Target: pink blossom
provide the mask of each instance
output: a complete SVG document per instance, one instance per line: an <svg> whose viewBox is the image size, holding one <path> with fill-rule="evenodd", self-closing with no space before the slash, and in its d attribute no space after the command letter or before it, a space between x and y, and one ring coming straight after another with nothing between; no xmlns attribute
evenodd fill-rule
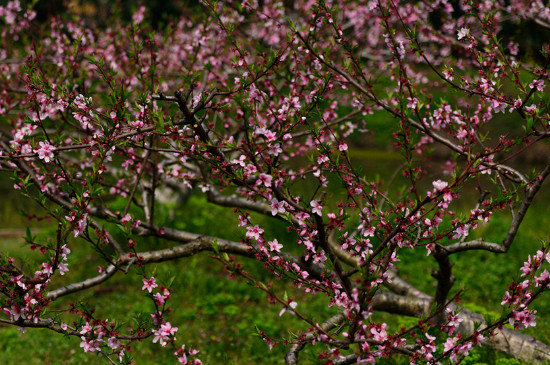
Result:
<svg viewBox="0 0 550 365"><path fill-rule="evenodd" d="M322 164L329 161L329 157L326 155L322 154L318 156L317 161L318 164Z"/></svg>
<svg viewBox="0 0 550 365"><path fill-rule="evenodd" d="M42 268L43 268L41 272L46 275L52 275L53 273L53 266L51 264L47 263L43 263L41 264Z"/></svg>
<svg viewBox="0 0 550 365"><path fill-rule="evenodd" d="M530 88L535 89L535 87L537 91L543 91L545 86L544 83L544 81L540 79L535 79L537 80L533 80L529 85Z"/></svg>
<svg viewBox="0 0 550 365"><path fill-rule="evenodd" d="M467 36L469 33L469 29L464 27L463 27L461 29L457 31L457 36L458 40L460 40Z"/></svg>
<svg viewBox="0 0 550 365"><path fill-rule="evenodd" d="M280 250L283 246L282 244L279 244L277 239L272 240L274 241L268 241L268 246L269 244L270 251L274 251L279 252Z"/></svg>
<svg viewBox="0 0 550 365"><path fill-rule="evenodd" d="M134 14L132 18L133 23L137 25L141 24L144 18L144 14L146 10L145 6L140 6L137 12L135 13Z"/></svg>
<svg viewBox="0 0 550 365"><path fill-rule="evenodd" d="M519 109L523 104L522 100L519 98L515 100L513 104L514 108Z"/></svg>
<svg viewBox="0 0 550 365"><path fill-rule="evenodd" d="M463 237L463 236L466 237L469 235L469 231L470 227L467 225L460 224L455 230L455 234L450 238L455 239L459 239Z"/></svg>
<svg viewBox="0 0 550 365"><path fill-rule="evenodd" d="M446 310L447 314L448 312L447 321L448 321L447 326L447 330L449 334L452 334L460 324L463 320L459 315L455 314L448 308Z"/></svg>
<svg viewBox="0 0 550 365"><path fill-rule="evenodd" d="M344 150L345 152L348 148L348 146L345 142L341 141L340 142L338 146L338 149L343 152Z"/></svg>
<svg viewBox="0 0 550 365"><path fill-rule="evenodd" d="M12 320L15 321L19 320L21 317L21 319L25 319L26 317L24 309L23 309L18 305L20 304L14 304L9 311Z"/></svg>
<svg viewBox="0 0 550 365"><path fill-rule="evenodd" d="M156 283L156 279L153 277L149 278L151 279L147 279L145 278L142 280L144 284L142 287L142 290L147 290L150 294L154 288L158 287L158 285Z"/></svg>
<svg viewBox="0 0 550 365"><path fill-rule="evenodd" d="M435 190L440 191L444 190L448 185L448 183L444 181L440 180L435 180L437 181L433 181L432 184L433 185Z"/></svg>
<svg viewBox="0 0 550 365"><path fill-rule="evenodd" d="M86 323L82 328L80 332L80 334L85 334L89 333L93 329L87 321Z"/></svg>
<svg viewBox="0 0 550 365"><path fill-rule="evenodd" d="M23 278L23 275L15 275L17 276L12 276L10 277L10 281L11 283L15 283L20 287L25 290L26 289L26 285L20 280Z"/></svg>
<svg viewBox="0 0 550 365"><path fill-rule="evenodd" d="M153 334L155 335L152 342L154 343L159 342L163 347L166 346L168 340L170 336L173 336L178 329L177 327L173 327L170 323L171 322L167 322L163 324L162 324L159 329L157 329L153 330Z"/></svg>
<svg viewBox="0 0 550 365"><path fill-rule="evenodd" d="M154 294L154 299L157 304L157 305L161 305L165 303L166 299L166 297L160 293L158 292Z"/></svg>
<svg viewBox="0 0 550 365"><path fill-rule="evenodd" d="M83 110L88 111L89 109L87 105L87 104L91 104L92 100L91 96L87 98L81 94L80 94L76 96L73 102L78 108Z"/></svg>
<svg viewBox="0 0 550 365"><path fill-rule="evenodd" d="M423 345L421 349L421 353L425 356L426 360L430 361L434 358L432 354L432 353L436 351L437 347L435 346L434 341L437 338L434 336L432 336L427 333L425 335L427 338L429 342L427 344Z"/></svg>
<svg viewBox="0 0 550 365"><path fill-rule="evenodd" d="M271 202L271 206L272 210L271 212L273 216L274 216L278 214L284 214L286 211L285 206L285 202L283 201L280 202L275 199L274 198Z"/></svg>
<svg viewBox="0 0 550 365"><path fill-rule="evenodd" d="M117 349L121 344L119 340L115 337L110 337L107 342L107 346L114 350L115 349Z"/></svg>
<svg viewBox="0 0 550 365"><path fill-rule="evenodd" d="M525 109L528 113L535 113L537 109L537 106L534 104L530 105L532 106L526 106Z"/></svg>
<svg viewBox="0 0 550 365"><path fill-rule="evenodd" d="M58 264L58 270L60 274L60 275L64 275L65 273L69 271L68 266L68 264L64 262L62 262Z"/></svg>
<svg viewBox="0 0 550 365"><path fill-rule="evenodd" d="M264 230L262 229L257 225L256 225L252 227L247 227L247 229L246 238L251 239L259 240L261 235L264 233Z"/></svg>
<svg viewBox="0 0 550 365"><path fill-rule="evenodd" d="M380 328L372 327L370 331L373 335L373 340L382 342L387 340L388 336L386 331L386 327L387 327L386 323L382 323L379 327Z"/></svg>
<svg viewBox="0 0 550 365"><path fill-rule="evenodd" d="M485 339L485 335L484 337L480 332L476 331L474 331L474 332L472 335L472 343L475 345L481 346L481 342Z"/></svg>
<svg viewBox="0 0 550 365"><path fill-rule="evenodd" d="M535 286L537 287L542 287L545 282L550 289L550 284L549 282L550 276L549 272L545 269L538 277L535 277Z"/></svg>
<svg viewBox="0 0 550 365"><path fill-rule="evenodd" d="M177 358L179 363L184 364L184 365L188 364L188 362L187 357L185 353L182 354Z"/></svg>
<svg viewBox="0 0 550 365"><path fill-rule="evenodd" d="M67 259L67 255L71 253L71 250L68 248L66 244L62 246L60 252L63 259L65 260Z"/></svg>
<svg viewBox="0 0 550 365"><path fill-rule="evenodd" d="M272 181L272 176L267 174L261 173L259 178L257 182L257 184L261 184L267 187L271 187Z"/></svg>
<svg viewBox="0 0 550 365"><path fill-rule="evenodd" d="M310 217L310 216L308 213L304 212L299 212L295 214L296 219L298 219L298 223L303 226L305 223L304 221Z"/></svg>
<svg viewBox="0 0 550 365"><path fill-rule="evenodd" d="M531 257L529 254L528 259L528 261L523 263L525 264L523 266L521 269L522 272L521 277L527 276L528 275L535 269L531 261Z"/></svg>
<svg viewBox="0 0 550 365"><path fill-rule="evenodd" d="M200 102L202 97L202 93L199 93L193 97L192 103L192 107L193 109L197 107L198 106Z"/></svg>
<svg viewBox="0 0 550 365"><path fill-rule="evenodd" d="M322 211L323 207L317 201L313 200L310 203L310 204L312 207L312 213L317 215L322 216Z"/></svg>
<svg viewBox="0 0 550 365"><path fill-rule="evenodd" d="M496 100L492 100L492 107L495 113L500 113L500 112L504 113L506 110L507 104L501 101Z"/></svg>
<svg viewBox="0 0 550 365"><path fill-rule="evenodd" d="M131 215L128 213L123 217L122 217L121 221L126 228L127 223L131 221L132 219Z"/></svg>
<svg viewBox="0 0 550 365"><path fill-rule="evenodd" d="M240 165L238 166L245 167L245 165L246 165L244 161L246 158L246 156L244 155L242 155L238 158L240 159L234 159L230 162L233 164Z"/></svg>
<svg viewBox="0 0 550 365"><path fill-rule="evenodd" d="M508 48L510 52L511 55L517 55L519 51L519 45L516 43L512 41L511 40L508 44Z"/></svg>
<svg viewBox="0 0 550 365"><path fill-rule="evenodd" d="M450 81L454 80L453 79L453 69L451 68L448 70L443 70L443 74L447 80L448 79Z"/></svg>
<svg viewBox="0 0 550 365"><path fill-rule="evenodd" d="M459 337L449 337L444 344L444 352L446 352L454 348L459 339Z"/></svg>
<svg viewBox="0 0 550 365"><path fill-rule="evenodd" d="M407 97L408 102L407 107L407 108L414 109L416 108L418 101L418 99L416 98Z"/></svg>
<svg viewBox="0 0 550 365"><path fill-rule="evenodd" d="M74 228L73 231L74 236L76 237L83 233L83 232L87 225L87 214L84 214L77 222L77 223Z"/></svg>
<svg viewBox="0 0 550 365"><path fill-rule="evenodd" d="M39 144L40 148L36 149L34 153L38 153L38 157L42 160L44 160L47 164L51 160L52 160L54 156L53 151L54 150L52 146L47 142L39 142Z"/></svg>
<svg viewBox="0 0 550 365"><path fill-rule="evenodd" d="M95 339L90 339L83 336L81 337L82 341L80 344L80 347L83 348L84 352L91 352L98 351L100 350L100 346L101 340Z"/></svg>
<svg viewBox="0 0 550 365"><path fill-rule="evenodd" d="M536 326L536 321L535 323L536 315L536 310L525 309L521 311L514 311L509 319L509 323L515 327L519 329L523 329Z"/></svg>

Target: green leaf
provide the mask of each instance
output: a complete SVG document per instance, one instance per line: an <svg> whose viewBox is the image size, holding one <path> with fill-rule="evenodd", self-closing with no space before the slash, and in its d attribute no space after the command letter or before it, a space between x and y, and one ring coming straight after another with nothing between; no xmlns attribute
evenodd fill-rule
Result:
<svg viewBox="0 0 550 365"><path fill-rule="evenodd" d="M216 237L211 243L213 249L216 254L219 254L220 253L219 248L218 241Z"/></svg>

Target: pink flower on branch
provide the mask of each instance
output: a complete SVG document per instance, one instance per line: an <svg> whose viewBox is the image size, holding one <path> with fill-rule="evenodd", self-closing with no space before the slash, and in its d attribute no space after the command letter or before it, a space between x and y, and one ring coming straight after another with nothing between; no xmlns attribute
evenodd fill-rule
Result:
<svg viewBox="0 0 550 365"><path fill-rule="evenodd" d="M278 214L282 214L286 213L286 207L285 209L286 203L283 201L280 202L275 199L274 198L271 202L271 209L272 207L271 214L274 216Z"/></svg>
<svg viewBox="0 0 550 365"><path fill-rule="evenodd" d="M35 153L38 153L38 157L42 160L47 163L54 158L54 152L53 154L54 148L48 143L50 142L39 142L39 146L41 146L37 149L35 149Z"/></svg>
<svg viewBox="0 0 550 365"><path fill-rule="evenodd" d="M348 146L344 141L340 141L338 145L338 149L343 152L348 150Z"/></svg>
<svg viewBox="0 0 550 365"><path fill-rule="evenodd" d="M322 211L323 207L315 200L313 200L310 203L311 208L312 206L312 213L317 215L322 216Z"/></svg>
<svg viewBox="0 0 550 365"><path fill-rule="evenodd" d="M442 72L446 79L450 81L453 81L454 77L453 76L453 69L451 68L447 70L443 70Z"/></svg>
<svg viewBox="0 0 550 365"><path fill-rule="evenodd" d="M388 336L386 331L386 327L387 327L386 323L382 323L382 324L378 326L372 327L370 331L373 336L374 341L378 341L382 342L387 340Z"/></svg>
<svg viewBox="0 0 550 365"><path fill-rule="evenodd" d="M82 342L80 343L80 347L83 348L84 352L91 352L100 351L101 349L101 343L104 341L100 339L93 339L82 336L82 338L81 336Z"/></svg>
<svg viewBox="0 0 550 365"><path fill-rule="evenodd" d="M459 224L454 231L455 234L450 238L454 239L460 239L469 235L470 226L466 224Z"/></svg>
<svg viewBox="0 0 550 365"><path fill-rule="evenodd" d="M258 185L263 185L266 187L271 187L273 178L272 176L267 174L261 173L257 182Z"/></svg>
<svg viewBox="0 0 550 365"><path fill-rule="evenodd" d="M537 311L535 310L526 309L519 311L514 311L509 319L509 324L519 329L523 329L536 326L536 315Z"/></svg>
<svg viewBox="0 0 550 365"><path fill-rule="evenodd" d="M408 96L407 101L408 99L407 108L411 109L415 109L417 105L418 101L418 99L417 98L413 98L409 97Z"/></svg>
<svg viewBox="0 0 550 365"><path fill-rule="evenodd" d="M84 326L82 328L80 332L80 334L86 334L92 331L93 328L87 321Z"/></svg>
<svg viewBox="0 0 550 365"><path fill-rule="evenodd" d="M448 183L444 181L440 180L435 180L437 181L433 181L432 184L435 190L438 191L443 191L448 185Z"/></svg>
<svg viewBox="0 0 550 365"><path fill-rule="evenodd" d="M72 211L69 216L65 216L65 220L66 219L72 224L74 237L77 237L84 232L84 231L87 226L87 221L88 217L87 214L82 214L78 219L77 216L78 213Z"/></svg>
<svg viewBox="0 0 550 365"><path fill-rule="evenodd" d="M272 240L274 241L268 241L268 243L270 251L273 251L280 252L280 249L283 248L283 245L279 243L277 239Z"/></svg>
<svg viewBox="0 0 550 365"><path fill-rule="evenodd" d="M145 278L142 280L144 284L142 287L142 290L147 290L150 294L154 288L158 287L158 285L156 283L156 279L153 277L152 277L148 279Z"/></svg>
<svg viewBox="0 0 550 365"><path fill-rule="evenodd" d="M537 110L537 106L534 104L530 105L532 106L527 106L525 107L525 111L526 111L531 114L535 114Z"/></svg>
<svg viewBox="0 0 550 365"><path fill-rule="evenodd" d="M157 329L153 330L154 337L152 341L154 343L159 342L163 347L166 346L167 342L178 330L178 328L171 325L170 322L165 322L167 323L162 324L159 329Z"/></svg>
<svg viewBox="0 0 550 365"><path fill-rule="evenodd" d="M545 287L550 289L550 275L546 268L544 270L540 275L540 276L535 277L535 287Z"/></svg>
<svg viewBox="0 0 550 365"><path fill-rule="evenodd" d="M533 80L529 85L530 88L535 89L538 91L543 91L545 86L544 81L540 79L535 79L537 80Z"/></svg>
<svg viewBox="0 0 550 365"><path fill-rule="evenodd" d="M247 227L246 238L251 239L259 240L261 235L264 233L264 230L257 225L256 225L252 227Z"/></svg>
<svg viewBox="0 0 550 365"><path fill-rule="evenodd" d="M198 355L199 351L191 348L187 351L185 344L173 354L177 357L179 363L186 365L189 364L198 365L202 365L202 361L198 359L193 359L190 363L187 356L193 356Z"/></svg>
<svg viewBox="0 0 550 365"><path fill-rule="evenodd" d="M461 28L461 29L457 31L457 36L458 40L462 40L464 38L468 35L469 35L469 29L464 27Z"/></svg>
<svg viewBox="0 0 550 365"><path fill-rule="evenodd" d="M110 337L107 342L107 346L114 350L120 347L121 345L120 341L115 337Z"/></svg>

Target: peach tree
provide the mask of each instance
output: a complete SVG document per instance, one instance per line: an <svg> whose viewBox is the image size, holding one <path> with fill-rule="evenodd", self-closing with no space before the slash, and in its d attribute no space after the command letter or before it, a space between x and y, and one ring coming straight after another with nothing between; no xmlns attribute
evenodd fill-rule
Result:
<svg viewBox="0 0 550 365"><path fill-rule="evenodd" d="M453 273L453 255L481 251L506 255L526 214L550 173L547 138L550 134L547 85L550 46L542 43L534 53L520 34L529 27L550 28L550 8L541 1L501 0L236 1L204 1L181 9L164 27L152 26L154 14L141 5L127 21L118 12L102 22L68 13L38 21L32 5L12 0L0 7L0 174L17 193L36 200L55 231L53 239L39 240L29 232L24 242L43 257L39 262L25 262L21 257L0 256L0 322L24 329L42 328L81 340L82 351L102 354L109 363L130 363L129 346L135 341L151 341L174 353L174 362L201 364L200 353L191 340L178 341L182 325L171 322L172 294L179 289L155 277L152 266L209 251L213 270L225 271L234 280L247 281L280 311L281 322L293 315L305 323L308 329L275 338L258 329L267 349L286 346L286 364L296 364L304 347L314 347L321 361L332 364L370 363L399 354L414 363L460 362L476 346L488 346L527 361L548 361L550 347L518 331L536 325L536 311L531 306L549 287L550 254L545 243L537 252L525 252L525 263L501 297L502 315L489 320L463 307ZM117 281L122 275L139 275L143 284L125 290L142 291L153 309L140 323L124 318L102 318L87 306L74 304L60 311L54 304L65 296ZM240 240L171 226L158 213L164 209L189 209L184 202L195 195L234 214L234 221L207 223L240 232ZM384 179L352 155L380 134L390 150L398 152L399 166ZM420 291L399 274L399 261L416 250L432 258L438 269L424 279L437 282L430 293ZM91 263L71 261L72 254L92 246L97 274L79 281L72 277L72 267ZM511 222L496 243L482 239L475 229L492 224L493 214L511 214ZM334 316L319 320L306 308L308 295L324 297ZM395 329L374 315L379 311L417 318L412 325ZM255 276L247 267L251 260L261 263L270 280ZM542 165L524 165L522 157L531 152L544 155ZM269 221L276 221L289 233L284 238L270 231ZM276 282L287 284L290 296Z"/></svg>

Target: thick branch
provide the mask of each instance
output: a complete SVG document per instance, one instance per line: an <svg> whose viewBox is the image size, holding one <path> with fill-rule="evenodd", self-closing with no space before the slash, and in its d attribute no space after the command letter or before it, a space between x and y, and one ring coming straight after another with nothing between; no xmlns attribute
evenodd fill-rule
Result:
<svg viewBox="0 0 550 365"><path fill-rule="evenodd" d="M69 294L87 289L100 284L106 281L113 276L117 269L114 265L109 265L104 272L97 276L92 278L87 279L81 282L76 283L72 283L68 285L51 291L47 295L47 299L54 300L58 298Z"/></svg>
<svg viewBox="0 0 550 365"><path fill-rule="evenodd" d="M483 342L483 344L494 349L505 353L517 359L533 363L540 363L550 361L550 346L532 337L509 329L505 328L494 330L495 336L489 336ZM429 315L432 301L427 299L407 297L379 290L373 298L373 309L398 314L419 317L425 317ZM465 336L471 335L476 327L476 324L482 323L482 328L486 323L481 315L460 307L455 304L452 304L448 307L455 312L458 312L458 316L463 320L458 328L458 332Z"/></svg>
<svg viewBox="0 0 550 365"><path fill-rule="evenodd" d="M144 264L174 260L180 258L192 256L203 251L214 251L212 243L216 242L219 251L235 254L242 256L253 258L255 254L251 247L243 243L237 242L170 229L166 229L165 238L175 241L186 242L184 244L166 249L159 250L125 254L119 258L117 265L131 265L138 260ZM97 276L50 291L47 295L49 299L54 300L62 296L91 288L104 282L111 278L117 270L117 266L109 265L103 273ZM323 277L324 267L310 262L306 262L300 257L281 252L279 256L288 261L297 264L304 270L308 271L313 277L319 278ZM138 228L139 233L143 235L148 235L151 233L142 228Z"/></svg>
<svg viewBox="0 0 550 365"><path fill-rule="evenodd" d="M447 296L453 285L455 280L454 276L452 274L452 269L453 263L450 261L449 256L440 246L436 246L434 253L434 257L437 262L439 266L439 270L435 271L432 275L436 278L438 282L435 297L435 302L439 305L443 305L446 301Z"/></svg>
<svg viewBox="0 0 550 365"><path fill-rule="evenodd" d="M163 262L185 257L189 257L206 250L213 250L212 244L215 240L220 252L226 252L248 257L252 257L254 256L253 252L247 244L220 239L216 239L212 237L202 236L198 236L195 240L182 245L177 246L166 249L146 252L139 252L137 256L141 263ZM136 256L133 254L128 254L122 260L123 263L127 262Z"/></svg>
<svg viewBox="0 0 550 365"><path fill-rule="evenodd" d="M230 196L219 194L218 192L209 190L206 194L208 201L214 204L222 206L229 207L240 208L260 213L266 215L271 215L271 207L267 204L256 202L250 201L235 195L230 195Z"/></svg>

